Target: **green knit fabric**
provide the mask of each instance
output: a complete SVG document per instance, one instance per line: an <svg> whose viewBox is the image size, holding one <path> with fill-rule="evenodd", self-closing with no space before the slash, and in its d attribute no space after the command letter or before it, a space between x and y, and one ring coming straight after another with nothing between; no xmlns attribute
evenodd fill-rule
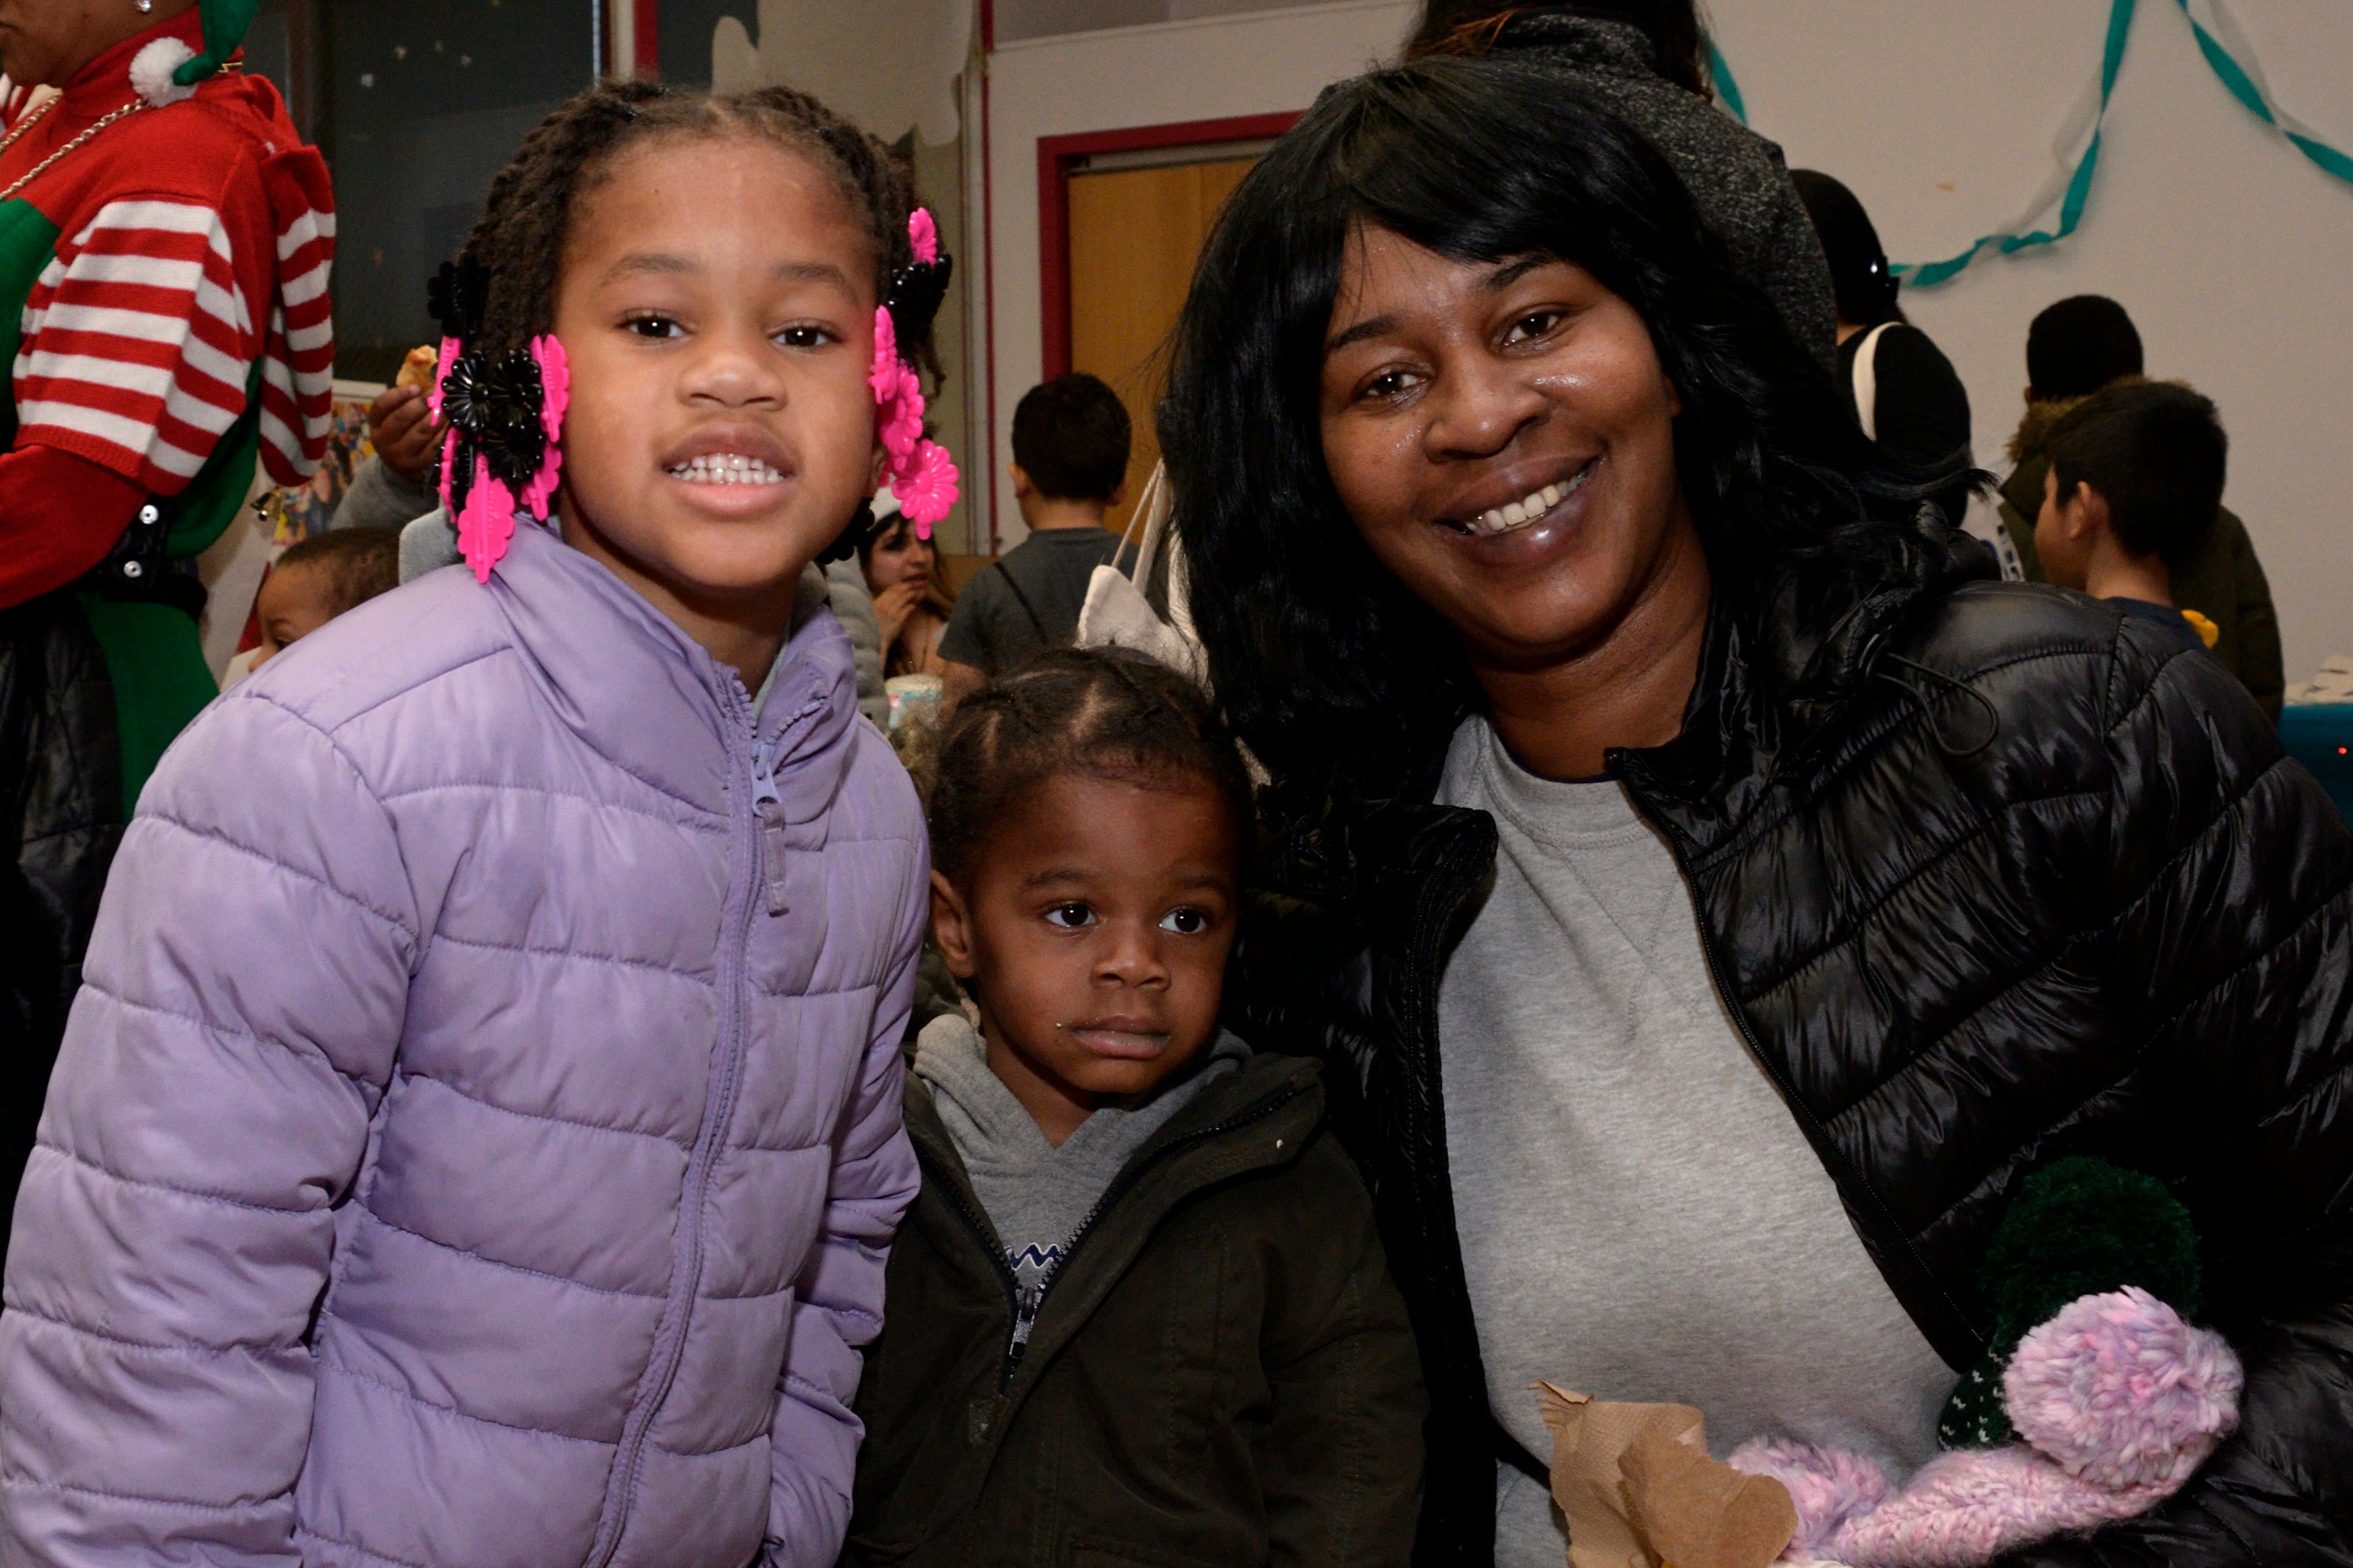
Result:
<svg viewBox="0 0 2353 1568"><path fill-rule="evenodd" d="M1994 1317L1994 1331L1986 1355L1964 1374L1939 1419L1939 1441L1948 1448L1995 1446L2014 1436L2002 1401L2002 1373L2023 1336L2082 1297L2137 1286L2188 1317L2196 1313L2203 1297L2197 1234L2188 1211L2158 1181L2094 1158L2076 1156L2059 1161L2024 1181L1994 1235L1979 1282Z"/></svg>
<svg viewBox="0 0 2353 1568"><path fill-rule="evenodd" d="M165 605L109 601L87 592L77 595L104 656L115 695L124 818L131 816L142 789L171 742L219 691L203 655L195 622L181 610Z"/></svg>

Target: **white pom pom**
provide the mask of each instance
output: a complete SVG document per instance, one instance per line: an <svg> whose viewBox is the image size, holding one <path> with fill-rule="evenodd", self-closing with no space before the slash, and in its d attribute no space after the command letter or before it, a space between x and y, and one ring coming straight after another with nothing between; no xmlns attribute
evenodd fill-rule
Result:
<svg viewBox="0 0 2353 1568"><path fill-rule="evenodd" d="M141 98L153 106L159 107L193 97L195 87L178 85L174 79L174 73L196 52L183 40L169 37L155 39L136 53L130 68L131 82Z"/></svg>

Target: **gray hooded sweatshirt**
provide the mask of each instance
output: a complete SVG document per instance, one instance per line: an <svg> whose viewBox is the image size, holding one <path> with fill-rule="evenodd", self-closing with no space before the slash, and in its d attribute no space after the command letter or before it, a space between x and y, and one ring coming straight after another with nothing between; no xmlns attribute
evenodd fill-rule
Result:
<svg viewBox="0 0 2353 1568"><path fill-rule="evenodd" d="M1219 1033L1198 1067L1168 1080L1139 1106L1098 1109L1057 1149L1050 1144L1027 1110L987 1065L985 1043L963 1016L951 1014L933 1020L919 1036L913 1071L932 1091L941 1120L999 1240L1021 1292L1021 1316L1031 1318L1069 1249L1113 1180L1134 1154L1210 1080L1233 1071L1250 1055L1248 1046L1229 1033Z"/></svg>

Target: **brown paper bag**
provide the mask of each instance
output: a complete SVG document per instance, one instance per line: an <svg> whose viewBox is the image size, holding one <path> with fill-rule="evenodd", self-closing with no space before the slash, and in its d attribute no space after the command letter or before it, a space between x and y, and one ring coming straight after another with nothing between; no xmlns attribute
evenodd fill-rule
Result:
<svg viewBox="0 0 2353 1568"><path fill-rule="evenodd" d="M1708 1456L1703 1416L1689 1405L1609 1404L1540 1383L1536 1387L1540 1409L1554 1437L1552 1491L1568 1523L1570 1568L1765 1568L1780 1555L1797 1531L1796 1507L1779 1481L1736 1472Z"/></svg>

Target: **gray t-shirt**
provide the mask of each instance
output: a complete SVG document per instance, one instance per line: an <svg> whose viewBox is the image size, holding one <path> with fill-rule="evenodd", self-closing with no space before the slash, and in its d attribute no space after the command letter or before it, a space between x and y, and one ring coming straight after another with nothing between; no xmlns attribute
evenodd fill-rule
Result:
<svg viewBox="0 0 2353 1568"><path fill-rule="evenodd" d="M1716 994L1706 967L1693 902L1669 850L1615 782L1562 783L1537 778L1515 763L1484 719L1472 719L1455 735L1438 799L1491 812L1501 834L1493 886L1444 974L1440 1007L1445 1123L1458 1226L1493 1410L1504 1428L1540 1460L1551 1447L1529 1385L1540 1379L1605 1400L1684 1403L1702 1410L1717 1456L1764 1432L1861 1451L1904 1473L1935 1455L1935 1418L1957 1379L1895 1300L1853 1230L1833 1183ZM1514 1469L1499 1466L1498 1568L1559 1568L1566 1544L1546 1490Z"/></svg>
<svg viewBox="0 0 2353 1568"><path fill-rule="evenodd" d="M943 659L976 668L992 676L1006 672L1039 649L1071 644L1094 567L1109 563L1120 543L1119 536L1098 527L1075 527L1039 530L969 581L959 595L937 650Z"/></svg>

